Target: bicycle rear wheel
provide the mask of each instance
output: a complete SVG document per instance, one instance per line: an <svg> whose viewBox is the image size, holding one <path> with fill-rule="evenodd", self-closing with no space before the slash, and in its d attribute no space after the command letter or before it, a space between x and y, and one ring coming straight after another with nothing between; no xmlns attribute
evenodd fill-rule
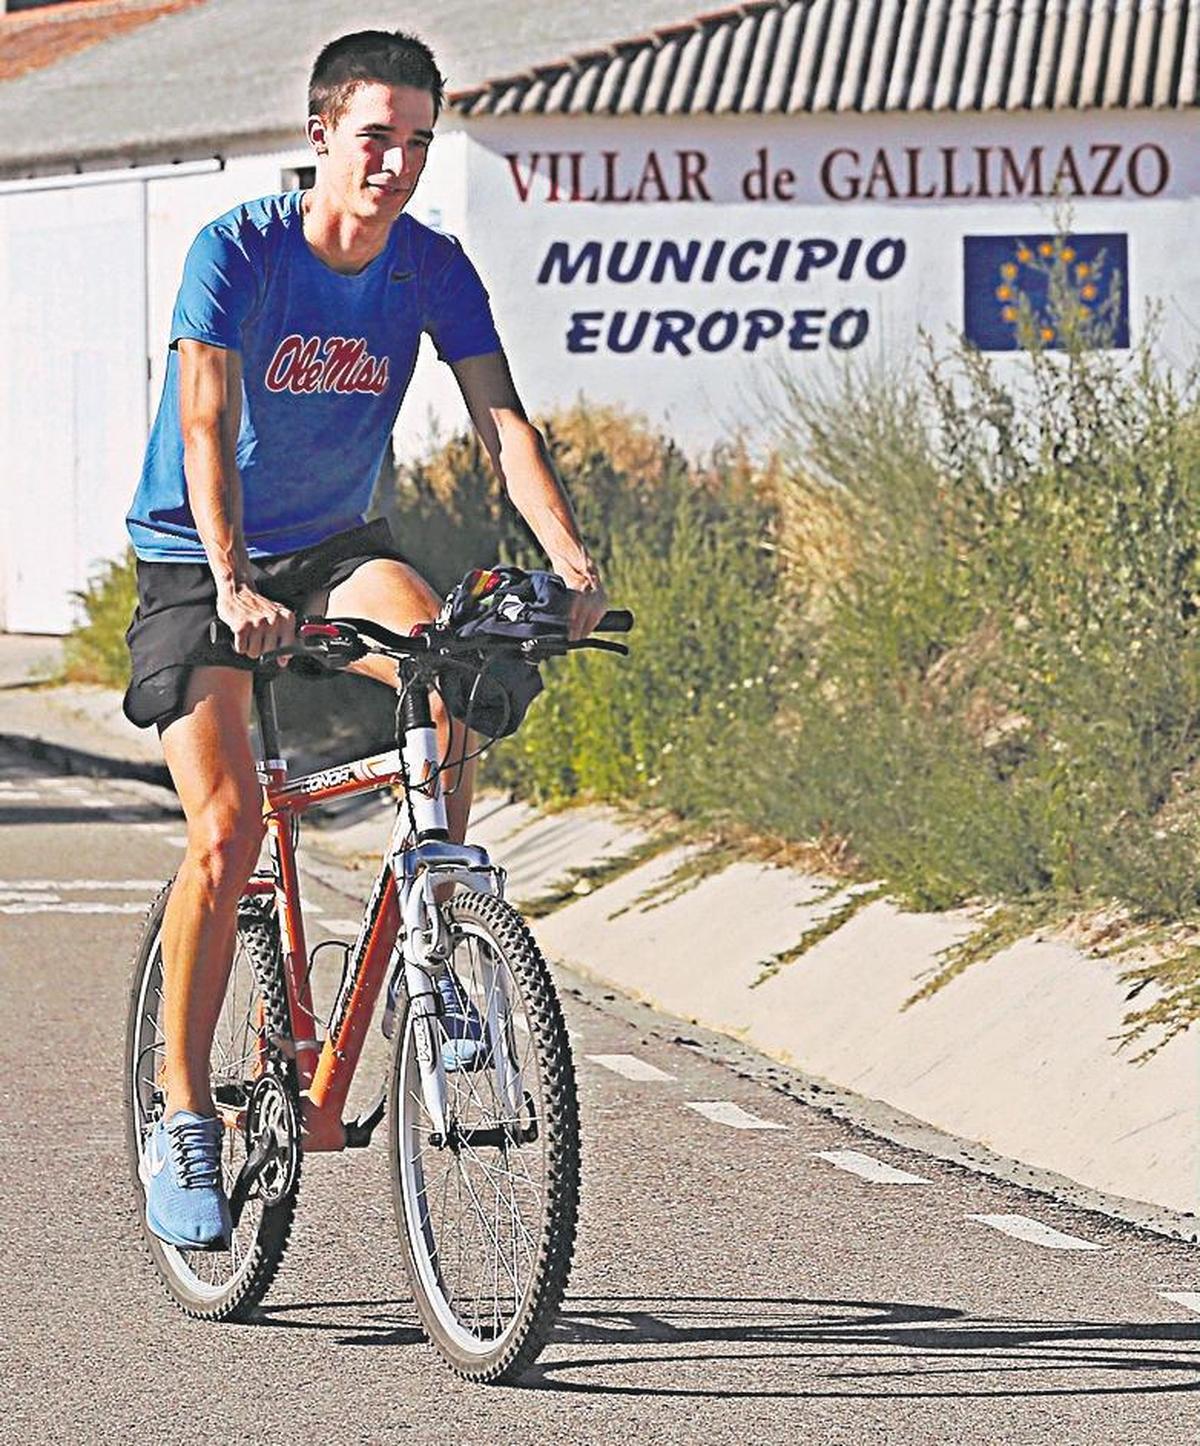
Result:
<svg viewBox="0 0 1200 1446"><path fill-rule="evenodd" d="M543 1348L565 1293L574 1245L579 1193L579 1125L573 1066L562 1013L546 963L522 919L506 902L490 896L460 890L444 909L453 942L451 963L471 1003L489 1023L490 1058L479 1070L447 1072L448 1126L445 1139L436 1129L422 1096L416 1024L410 1004L393 1056L389 1116L389 1140L394 1199L407 1274L426 1335L456 1372L469 1379L490 1383L515 1380ZM519 1071L520 1089L513 1088L514 1071Z"/></svg>
<svg viewBox="0 0 1200 1446"><path fill-rule="evenodd" d="M299 1149L293 1076L275 1041L290 1034L277 920L272 899L253 895L241 900L232 968L210 1055L213 1097L226 1124L222 1153L223 1185L230 1195L248 1154L248 1135L265 1144L269 1159L250 1190L226 1251L186 1251L164 1243L147 1228L138 1164L146 1140L163 1110L162 923L170 886L153 903L135 959L126 1036L125 1109L127 1147L142 1241L168 1293L187 1314L217 1320L244 1320L264 1296L284 1255L293 1219L299 1178Z"/></svg>

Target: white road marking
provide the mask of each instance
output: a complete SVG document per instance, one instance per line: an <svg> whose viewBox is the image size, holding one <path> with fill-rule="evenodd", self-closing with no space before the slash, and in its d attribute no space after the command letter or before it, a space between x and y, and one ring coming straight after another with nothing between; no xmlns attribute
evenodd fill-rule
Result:
<svg viewBox="0 0 1200 1446"><path fill-rule="evenodd" d="M0 904L0 914L64 913L69 914L143 914L147 908L145 902L111 903L72 901L51 902Z"/></svg>
<svg viewBox="0 0 1200 1446"><path fill-rule="evenodd" d="M1181 1305L1189 1310L1200 1314L1200 1291L1190 1292L1160 1291L1159 1293L1162 1298Z"/></svg>
<svg viewBox="0 0 1200 1446"><path fill-rule="evenodd" d="M179 835L167 836L164 841L171 845L180 848L187 848L187 840L186 836Z"/></svg>
<svg viewBox="0 0 1200 1446"><path fill-rule="evenodd" d="M823 1159L838 1168L875 1183L888 1184L929 1184L929 1179L896 1168L860 1152L846 1150L814 1152L815 1157Z"/></svg>
<svg viewBox="0 0 1200 1446"><path fill-rule="evenodd" d="M64 891L87 891L156 892L165 880L114 880L80 879L69 880L23 879L19 880L0 880L0 891L52 891L56 893Z"/></svg>
<svg viewBox="0 0 1200 1446"><path fill-rule="evenodd" d="M305 916L320 917L324 915L324 910L314 902L308 901L303 902L303 912Z"/></svg>
<svg viewBox="0 0 1200 1446"><path fill-rule="evenodd" d="M1051 1249L1088 1251L1102 1249L1099 1245L1059 1231L1031 1218L1016 1214L969 1215L965 1218L979 1222L1017 1239Z"/></svg>
<svg viewBox="0 0 1200 1446"><path fill-rule="evenodd" d="M19 802L40 802L44 799L40 793L5 789L0 795L0 804Z"/></svg>
<svg viewBox="0 0 1200 1446"><path fill-rule="evenodd" d="M114 799L107 796L98 797L79 789L62 788L56 791L62 796L54 801L60 806L64 806L64 801L73 807L97 810L111 810L129 807L130 799Z"/></svg>
<svg viewBox="0 0 1200 1446"><path fill-rule="evenodd" d="M734 1102L728 1101L685 1101L686 1107L700 1114L713 1122L744 1130L781 1130L785 1128L782 1124L760 1118L746 1111Z"/></svg>
<svg viewBox="0 0 1200 1446"><path fill-rule="evenodd" d="M633 1055L627 1054L592 1054L585 1057L591 1061L629 1080L641 1082L674 1080L674 1076Z"/></svg>

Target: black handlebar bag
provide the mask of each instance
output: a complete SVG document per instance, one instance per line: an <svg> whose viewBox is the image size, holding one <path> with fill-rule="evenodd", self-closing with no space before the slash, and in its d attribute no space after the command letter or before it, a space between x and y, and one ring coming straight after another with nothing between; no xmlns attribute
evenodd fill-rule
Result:
<svg viewBox="0 0 1200 1446"><path fill-rule="evenodd" d="M448 594L436 621L465 642L478 637L481 648L477 665L447 664L438 675L438 688L452 717L492 739L501 738L517 731L531 702L544 688L537 664L517 653L520 644L542 640L567 642L571 594L558 574L500 566L488 570L472 569ZM501 641L512 643L513 651L496 653L482 645Z"/></svg>

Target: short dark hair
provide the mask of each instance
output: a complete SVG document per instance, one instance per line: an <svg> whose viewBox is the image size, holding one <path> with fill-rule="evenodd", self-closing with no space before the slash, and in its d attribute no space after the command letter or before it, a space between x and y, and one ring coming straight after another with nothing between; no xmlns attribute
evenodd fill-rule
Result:
<svg viewBox="0 0 1200 1446"><path fill-rule="evenodd" d="M336 123L346 106L352 93L360 84L374 82L390 85L409 85L429 91L433 99L435 120L440 111L444 94L444 81L430 48L416 36L400 32L366 30L342 36L326 45L317 57L310 77L308 95L308 115L317 115L330 124Z"/></svg>

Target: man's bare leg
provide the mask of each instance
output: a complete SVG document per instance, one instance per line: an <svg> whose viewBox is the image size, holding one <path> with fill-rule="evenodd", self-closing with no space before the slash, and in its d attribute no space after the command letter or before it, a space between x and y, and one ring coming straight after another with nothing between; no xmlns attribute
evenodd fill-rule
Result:
<svg viewBox="0 0 1200 1446"><path fill-rule="evenodd" d="M201 667L191 673L183 714L162 732L162 748L187 820L187 849L170 894L163 925L164 1015L167 1115L182 1109L207 1117L216 1113L211 1095L209 1068L211 1043L227 985L235 934L237 901L257 859L263 836L260 791L249 739L251 675L231 668Z"/></svg>
<svg viewBox="0 0 1200 1446"><path fill-rule="evenodd" d="M388 559L377 559L363 564L348 579L331 590L324 611L328 616L354 616L372 619L396 632L406 635L415 623L433 621L442 602L427 582L408 564ZM431 695L431 706L443 757L448 747L451 766L444 777L448 828L452 842L465 841L477 763L473 758L457 768L453 764L476 747L474 736L461 724L449 718L436 693ZM396 666L388 659L368 656L353 665L352 670L396 686Z"/></svg>

